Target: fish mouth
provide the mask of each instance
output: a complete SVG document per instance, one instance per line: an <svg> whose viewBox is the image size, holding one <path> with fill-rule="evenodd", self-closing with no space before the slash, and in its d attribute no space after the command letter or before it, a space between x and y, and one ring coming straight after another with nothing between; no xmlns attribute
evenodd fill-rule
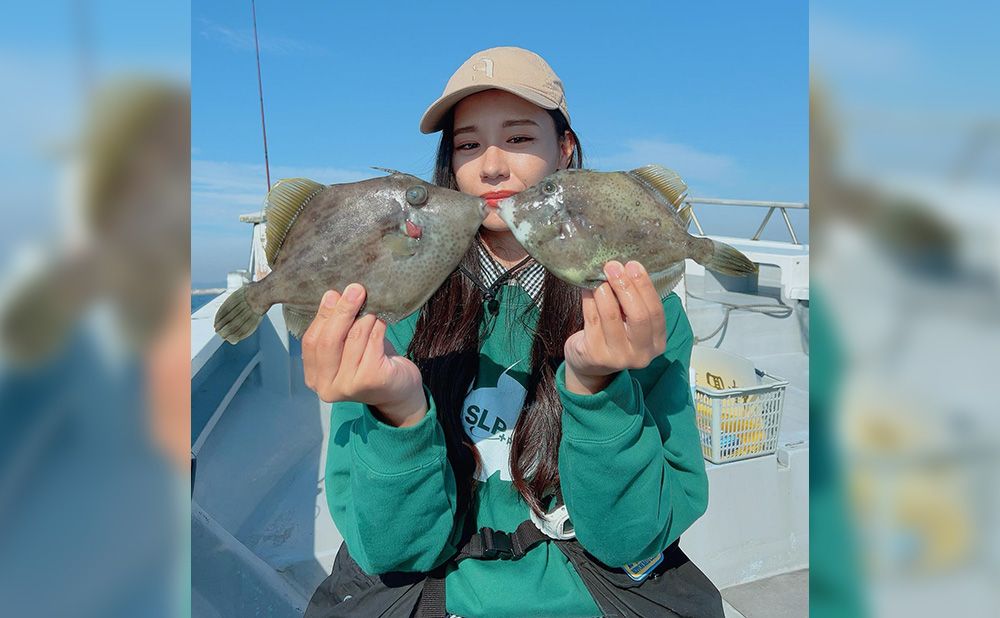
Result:
<svg viewBox="0 0 1000 618"><path fill-rule="evenodd" d="M484 218L488 215L488 205L487 201L483 199L478 199L478 206L481 217Z"/></svg>
<svg viewBox="0 0 1000 618"><path fill-rule="evenodd" d="M496 202L495 207L498 211L499 216L510 225L511 223L505 215L513 212L514 202L513 197L507 197Z"/></svg>
<svg viewBox="0 0 1000 618"><path fill-rule="evenodd" d="M405 221L405 225L406 235L411 238L416 239L421 238L423 228L408 219Z"/></svg>

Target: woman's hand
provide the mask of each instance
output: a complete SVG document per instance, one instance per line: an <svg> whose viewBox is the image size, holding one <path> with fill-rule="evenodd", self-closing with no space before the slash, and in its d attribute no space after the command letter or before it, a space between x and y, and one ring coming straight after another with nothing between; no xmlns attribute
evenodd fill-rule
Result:
<svg viewBox="0 0 1000 618"><path fill-rule="evenodd" d="M637 262L632 261L623 267L621 263L613 261L605 264L604 271L608 280L594 290L584 290L582 301L584 329L571 335L565 343L565 380L568 391L580 394L593 394L608 386L615 373L625 369L644 368L657 356L664 352L666 344L665 319L660 297L645 269Z"/></svg>
<svg viewBox="0 0 1000 618"><path fill-rule="evenodd" d="M413 362L398 353L385 338L386 324L371 314L356 318L367 294L360 284L352 284L346 287L343 296L332 290L324 294L316 317L302 337L302 354L306 385L317 393L323 402L356 401L374 407L387 423L400 427L413 425L423 418L428 408L419 370Z"/></svg>

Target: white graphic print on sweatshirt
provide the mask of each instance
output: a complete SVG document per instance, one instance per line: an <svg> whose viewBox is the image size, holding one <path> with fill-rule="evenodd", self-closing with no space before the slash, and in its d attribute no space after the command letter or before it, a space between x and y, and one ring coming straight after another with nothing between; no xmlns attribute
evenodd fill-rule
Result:
<svg viewBox="0 0 1000 618"><path fill-rule="evenodd" d="M526 396L526 389L508 373L513 365L499 377L496 387L474 389L466 396L463 408L463 425L467 434L477 446L483 465L477 476L478 480L485 481L499 470L501 480L512 481L509 462L514 429Z"/></svg>

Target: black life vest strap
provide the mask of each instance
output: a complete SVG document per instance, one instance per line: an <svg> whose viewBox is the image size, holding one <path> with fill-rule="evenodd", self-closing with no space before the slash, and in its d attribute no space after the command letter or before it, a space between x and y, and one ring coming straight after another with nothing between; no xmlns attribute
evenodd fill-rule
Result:
<svg viewBox="0 0 1000 618"><path fill-rule="evenodd" d="M520 559L533 547L551 538L540 531L531 519L521 523L513 533L509 533L484 527L470 537L459 550L456 555L429 573L424 582L423 589L416 613L417 618L443 618L447 615L445 589L446 566L450 563L456 563L466 559L491 559L514 560Z"/></svg>

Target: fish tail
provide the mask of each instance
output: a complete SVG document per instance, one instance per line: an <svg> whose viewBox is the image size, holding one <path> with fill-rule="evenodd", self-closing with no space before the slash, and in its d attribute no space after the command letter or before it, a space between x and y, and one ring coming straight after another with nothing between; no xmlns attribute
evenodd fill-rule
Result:
<svg viewBox="0 0 1000 618"><path fill-rule="evenodd" d="M239 288L228 297L217 311L214 324L215 329L219 336L231 344L235 344L254 332L262 319L264 313L258 313L252 308L247 300L246 296L248 285Z"/></svg>
<svg viewBox="0 0 1000 618"><path fill-rule="evenodd" d="M712 240L712 252L702 264L707 269L727 275L734 276L742 276L758 273L758 266L737 249L722 242Z"/></svg>

